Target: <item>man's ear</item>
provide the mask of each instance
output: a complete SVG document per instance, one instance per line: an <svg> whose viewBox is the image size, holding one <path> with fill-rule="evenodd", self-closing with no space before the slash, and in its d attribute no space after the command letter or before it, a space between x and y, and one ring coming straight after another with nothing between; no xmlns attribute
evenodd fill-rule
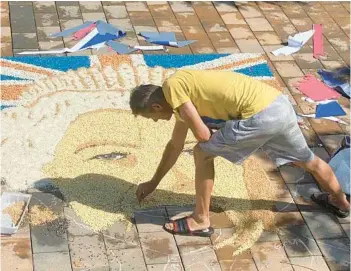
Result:
<svg viewBox="0 0 351 271"><path fill-rule="evenodd" d="M163 106L157 103L153 103L152 102L151 107L155 112L158 112L162 111L163 107Z"/></svg>

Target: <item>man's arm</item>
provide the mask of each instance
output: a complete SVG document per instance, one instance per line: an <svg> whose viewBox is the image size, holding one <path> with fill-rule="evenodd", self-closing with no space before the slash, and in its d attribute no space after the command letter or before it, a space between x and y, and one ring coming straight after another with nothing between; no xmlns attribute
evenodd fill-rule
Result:
<svg viewBox="0 0 351 271"><path fill-rule="evenodd" d="M179 113L182 119L185 121L192 131L196 139L200 142L205 142L209 140L211 136L211 132L209 128L205 125L195 107L191 101L185 103L178 108Z"/></svg>
<svg viewBox="0 0 351 271"><path fill-rule="evenodd" d="M176 162L183 149L188 130L189 128L187 124L183 122L177 121L174 128L171 139L168 143L165 149L160 163L152 179L152 181L158 184L173 166Z"/></svg>

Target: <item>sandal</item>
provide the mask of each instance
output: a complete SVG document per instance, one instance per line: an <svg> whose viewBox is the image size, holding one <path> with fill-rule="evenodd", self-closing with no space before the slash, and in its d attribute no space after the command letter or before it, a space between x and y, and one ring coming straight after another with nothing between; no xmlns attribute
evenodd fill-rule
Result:
<svg viewBox="0 0 351 271"><path fill-rule="evenodd" d="M316 194L312 194L311 197L312 201L325 208L332 212L333 214L341 218L346 218L348 215L349 217L349 211L345 211L341 210L337 207L329 203L328 197L329 193L314 193Z"/></svg>
<svg viewBox="0 0 351 271"><path fill-rule="evenodd" d="M207 229L191 231L189 227L188 222L188 220L189 216L178 219L169 221L173 223L173 230L170 230L165 227L165 224L163 227L164 230L172 234L184 235L193 236L209 237L214 233L214 229L212 227L208 227Z"/></svg>

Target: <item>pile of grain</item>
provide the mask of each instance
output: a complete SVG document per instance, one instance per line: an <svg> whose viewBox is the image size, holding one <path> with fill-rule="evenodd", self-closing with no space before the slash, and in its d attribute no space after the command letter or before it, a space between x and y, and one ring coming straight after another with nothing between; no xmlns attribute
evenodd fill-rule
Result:
<svg viewBox="0 0 351 271"><path fill-rule="evenodd" d="M8 214L11 218L12 222L15 226L18 224L25 207L26 203L24 201L20 201L15 203L14 203L9 206L3 210L3 214Z"/></svg>
<svg viewBox="0 0 351 271"><path fill-rule="evenodd" d="M57 215L52 211L48 208L44 206L39 205L35 205L30 208L29 216L29 220L30 224L34 226L43 225L54 221L58 219L58 215Z"/></svg>

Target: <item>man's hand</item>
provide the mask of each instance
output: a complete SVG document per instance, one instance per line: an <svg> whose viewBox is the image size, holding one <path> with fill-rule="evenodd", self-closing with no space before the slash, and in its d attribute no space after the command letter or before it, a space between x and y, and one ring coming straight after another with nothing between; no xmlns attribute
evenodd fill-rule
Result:
<svg viewBox="0 0 351 271"><path fill-rule="evenodd" d="M153 181L150 181L146 182L139 184L138 189L137 187L136 195L139 203L147 196L153 192L156 188L158 184Z"/></svg>

